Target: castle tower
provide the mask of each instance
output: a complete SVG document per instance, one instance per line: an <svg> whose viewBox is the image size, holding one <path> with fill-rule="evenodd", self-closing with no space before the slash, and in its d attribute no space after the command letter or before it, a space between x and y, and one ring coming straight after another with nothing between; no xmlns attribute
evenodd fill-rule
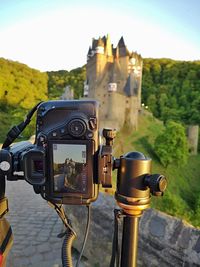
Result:
<svg viewBox="0 0 200 267"><path fill-rule="evenodd" d="M100 38L92 40L92 45L89 49L87 57L87 62L86 66L87 78L84 87L84 96L98 100L100 103L100 118L102 127L113 127L119 129L126 123L130 124L135 129L137 128L138 114L141 104L141 89L142 67L142 60L141 56L134 52L130 53L125 44L123 37L119 40L117 47L114 49L109 36Z"/></svg>
<svg viewBox="0 0 200 267"><path fill-rule="evenodd" d="M189 127L188 125L187 131L187 135L189 147L190 154L195 155L197 155L198 150L198 146L199 130L199 126L197 125L190 125Z"/></svg>
<svg viewBox="0 0 200 267"><path fill-rule="evenodd" d="M105 53L107 57L107 61L113 62L113 59L112 48L113 50L110 38L109 34L108 36L107 34L106 43Z"/></svg>
<svg viewBox="0 0 200 267"><path fill-rule="evenodd" d="M119 63L121 67L122 72L123 70L123 75L126 76L127 76L128 70L129 54L129 52L126 46L125 47L125 43L123 38L122 36L118 43L119 59Z"/></svg>

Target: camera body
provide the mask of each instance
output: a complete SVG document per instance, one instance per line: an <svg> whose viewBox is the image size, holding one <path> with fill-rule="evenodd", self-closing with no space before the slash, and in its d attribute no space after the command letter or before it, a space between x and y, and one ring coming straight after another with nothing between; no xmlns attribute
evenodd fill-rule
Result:
<svg viewBox="0 0 200 267"><path fill-rule="evenodd" d="M57 101L50 101L44 102L39 105L37 110L36 129L36 137L34 145L29 142L21 142L5 149L1 150L1 156L11 165L10 169L4 172L9 180L24 179L34 187L35 192L40 193L42 197L52 202L67 204L86 204L95 200L98 195L98 162L100 146L99 141L99 131L98 102L93 100L77 100L63 101L59 100Z"/></svg>

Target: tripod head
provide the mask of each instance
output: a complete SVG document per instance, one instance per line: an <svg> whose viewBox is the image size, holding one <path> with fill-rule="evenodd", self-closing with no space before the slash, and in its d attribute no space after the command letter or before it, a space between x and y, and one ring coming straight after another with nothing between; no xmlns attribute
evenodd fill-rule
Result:
<svg viewBox="0 0 200 267"><path fill-rule="evenodd" d="M114 161L114 169L118 169L117 180L117 189L115 195L118 205L122 208L125 213L132 215L136 215L140 216L143 210L147 209L150 205L151 194L157 196L162 196L165 190L167 185L167 181L164 176L159 174L155 174L151 175L151 159L146 157L140 152L129 152Z"/></svg>

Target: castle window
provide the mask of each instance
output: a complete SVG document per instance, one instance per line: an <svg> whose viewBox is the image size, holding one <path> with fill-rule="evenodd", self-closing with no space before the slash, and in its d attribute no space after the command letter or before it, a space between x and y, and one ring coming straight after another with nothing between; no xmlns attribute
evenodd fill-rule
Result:
<svg viewBox="0 0 200 267"><path fill-rule="evenodd" d="M135 65L136 61L136 59L135 58L131 58L130 60L130 64L133 65Z"/></svg>
<svg viewBox="0 0 200 267"><path fill-rule="evenodd" d="M117 83L109 83L108 86L108 92L116 92L117 90Z"/></svg>
<svg viewBox="0 0 200 267"><path fill-rule="evenodd" d="M104 47L98 46L97 48L96 46L95 53L101 54L104 54Z"/></svg>

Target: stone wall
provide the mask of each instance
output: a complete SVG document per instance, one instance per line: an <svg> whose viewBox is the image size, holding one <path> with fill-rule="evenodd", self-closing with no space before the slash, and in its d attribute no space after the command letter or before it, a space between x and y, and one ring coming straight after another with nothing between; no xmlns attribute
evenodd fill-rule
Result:
<svg viewBox="0 0 200 267"><path fill-rule="evenodd" d="M194 155L197 155L198 150L198 146L199 132L199 126L197 125L191 125L189 126L188 126L187 130L187 134L189 147L190 153Z"/></svg>
<svg viewBox="0 0 200 267"><path fill-rule="evenodd" d="M138 262L138 266L147 267L153 267L158 266L167 267L171 266L182 267L190 267L200 266L200 230L193 227L174 217L169 216L165 214L152 209L148 209L144 213L140 221L139 240ZM113 228L113 209L116 208L115 201L112 197L104 194L100 194L97 201L93 203L92 214L92 220L88 240L84 254L85 260L85 266L92 266L108 267L109 265L111 255ZM78 250L80 250L82 243L85 228L86 218L86 207L68 206L66 208L70 218L72 219L73 225L76 230L78 237L73 246ZM122 230L122 223L119 229Z"/></svg>
<svg viewBox="0 0 200 267"><path fill-rule="evenodd" d="M170 216L152 209L146 211L141 219L140 224L139 252L138 258L139 262L139 266L146 266L150 267L157 266L167 267L172 266L200 266L200 230L193 227L185 223L181 220Z"/></svg>

